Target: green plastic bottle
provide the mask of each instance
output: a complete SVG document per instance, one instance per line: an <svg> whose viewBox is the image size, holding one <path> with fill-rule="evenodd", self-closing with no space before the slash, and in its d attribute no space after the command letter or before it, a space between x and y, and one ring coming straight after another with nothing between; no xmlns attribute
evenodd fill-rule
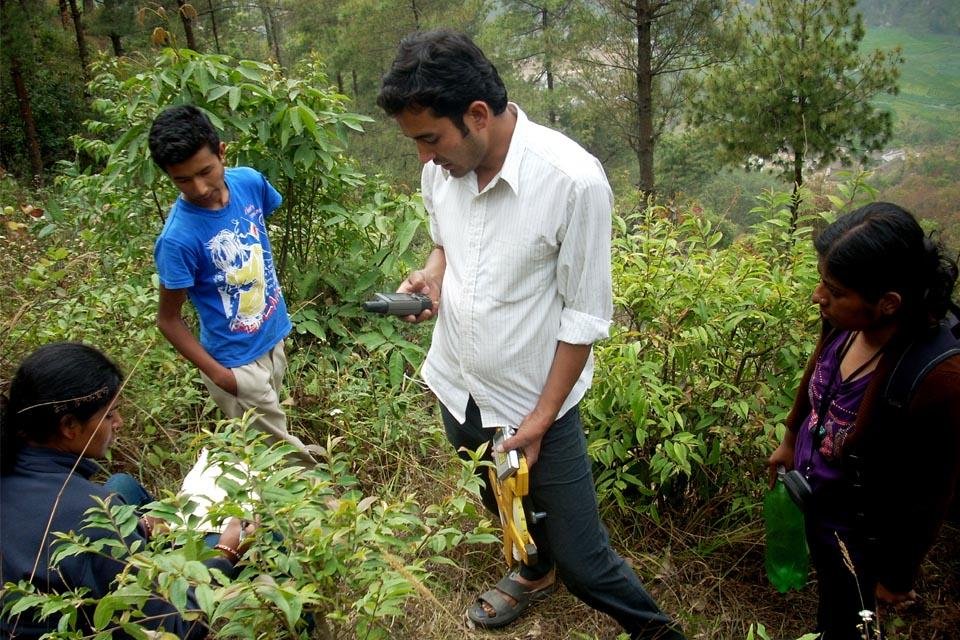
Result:
<svg viewBox="0 0 960 640"><path fill-rule="evenodd" d="M809 568L809 557L805 534L803 513L791 499L784 485L782 478L778 478L774 487L767 492L764 501L764 515L766 539L765 565L769 580L780 593L784 593L791 589L801 589L806 585Z"/></svg>

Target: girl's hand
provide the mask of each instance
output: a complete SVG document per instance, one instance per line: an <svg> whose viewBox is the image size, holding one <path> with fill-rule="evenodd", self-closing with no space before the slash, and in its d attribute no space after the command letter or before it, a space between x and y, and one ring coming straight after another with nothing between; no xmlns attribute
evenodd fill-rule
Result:
<svg viewBox="0 0 960 640"><path fill-rule="evenodd" d="M167 530L167 525L165 521L159 518L147 515L143 515L140 519L142 527L145 532L148 539L153 537L154 534L164 532Z"/></svg>
<svg viewBox="0 0 960 640"><path fill-rule="evenodd" d="M781 443L768 459L769 487L772 488L775 484L777 477L777 470L778 466L782 466L788 471L794 468L794 444L786 439Z"/></svg>
<svg viewBox="0 0 960 640"><path fill-rule="evenodd" d="M214 548L220 550L234 565L250 545L249 535L256 531L257 523L231 517Z"/></svg>

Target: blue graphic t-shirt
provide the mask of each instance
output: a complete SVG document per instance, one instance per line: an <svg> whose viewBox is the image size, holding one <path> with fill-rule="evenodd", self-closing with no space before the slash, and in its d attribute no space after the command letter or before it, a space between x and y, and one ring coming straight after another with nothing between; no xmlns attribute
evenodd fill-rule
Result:
<svg viewBox="0 0 960 640"><path fill-rule="evenodd" d="M262 174L249 167L226 168L225 181L229 191L229 203L221 210L212 210L198 207L179 197L172 207L163 229L156 242L154 254L160 281L169 290L185 289L197 312L200 322L200 343L218 362L227 367L238 367L252 362L268 351L289 333L291 325L275 270L271 247L266 231L265 220L282 202L282 198Z"/></svg>

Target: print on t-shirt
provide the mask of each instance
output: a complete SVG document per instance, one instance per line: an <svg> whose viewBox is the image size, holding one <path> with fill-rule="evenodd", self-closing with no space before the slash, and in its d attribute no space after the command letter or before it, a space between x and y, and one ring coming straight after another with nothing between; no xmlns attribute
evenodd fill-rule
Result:
<svg viewBox="0 0 960 640"><path fill-rule="evenodd" d="M260 241L258 227L251 221L247 232L240 229L240 221L232 220L234 229L223 229L206 243L212 262L220 272L215 277L229 329L234 332L253 333L275 312L279 301L279 287L272 277L274 269L266 267L272 260L272 256L266 254ZM244 213L254 220L263 214L251 204Z"/></svg>

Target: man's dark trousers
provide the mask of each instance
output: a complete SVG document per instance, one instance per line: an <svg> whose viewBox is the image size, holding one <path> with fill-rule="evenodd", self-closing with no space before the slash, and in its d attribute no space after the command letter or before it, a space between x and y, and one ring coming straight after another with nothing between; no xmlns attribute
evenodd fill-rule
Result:
<svg viewBox="0 0 960 640"><path fill-rule="evenodd" d="M527 523L538 550L538 563L531 567L521 566L521 575L528 580L538 580L556 566L558 576L569 591L590 606L613 617L636 640L685 640L671 619L662 612L643 587L634 572L610 546L607 531L600 521L596 495L578 407L574 407L555 422L544 436L538 460L531 469L529 500L533 511L546 513L546 518L534 525ZM482 428L479 409L471 396L467 407L465 424L459 424L444 406L440 405L447 438L458 451L462 447L473 450L492 439L494 430ZM487 469L477 469L484 481L483 502L495 514L499 513L495 498L487 482Z"/></svg>

